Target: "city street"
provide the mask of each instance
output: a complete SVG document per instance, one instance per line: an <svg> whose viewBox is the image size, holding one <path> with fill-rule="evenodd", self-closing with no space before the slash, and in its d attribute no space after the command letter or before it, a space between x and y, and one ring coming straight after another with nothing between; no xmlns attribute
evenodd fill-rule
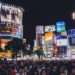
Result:
<svg viewBox="0 0 75 75"><path fill-rule="evenodd" d="M45 0L47 1L41 0L4 0L0 0L0 75L75 75L75 1L73 0Z"/></svg>

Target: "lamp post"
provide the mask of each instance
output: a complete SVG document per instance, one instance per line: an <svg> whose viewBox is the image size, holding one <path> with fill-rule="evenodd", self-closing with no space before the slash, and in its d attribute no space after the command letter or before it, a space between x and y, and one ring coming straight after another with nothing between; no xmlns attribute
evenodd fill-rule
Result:
<svg viewBox="0 0 75 75"><path fill-rule="evenodd" d="M75 20L75 10L72 14L72 19Z"/></svg>

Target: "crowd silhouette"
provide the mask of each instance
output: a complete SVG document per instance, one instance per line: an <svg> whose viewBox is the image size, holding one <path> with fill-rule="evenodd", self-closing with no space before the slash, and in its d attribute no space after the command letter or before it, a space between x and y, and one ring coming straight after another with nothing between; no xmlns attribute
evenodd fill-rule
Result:
<svg viewBox="0 0 75 75"><path fill-rule="evenodd" d="M36 61L30 60L25 60L17 61L15 60L9 61L5 59L4 60L0 60L0 75L75 75L75 60L68 60L70 61L66 60L62 60L64 61L59 60L53 61L55 60L50 61L46 60L40 60Z"/></svg>

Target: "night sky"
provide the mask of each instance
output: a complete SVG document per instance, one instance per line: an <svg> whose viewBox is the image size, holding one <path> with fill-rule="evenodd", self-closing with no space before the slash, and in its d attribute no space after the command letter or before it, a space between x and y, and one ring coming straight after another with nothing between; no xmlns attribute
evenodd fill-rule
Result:
<svg viewBox="0 0 75 75"><path fill-rule="evenodd" d="M16 4L14 5L23 7L24 11L25 9L23 19L24 33L24 37L27 38L27 42L31 44L32 45L33 44L33 40L35 37L35 29L36 25L44 25L55 24L57 20L58 21L62 21L62 20L66 22L66 28L69 29L67 28L71 29L69 28L74 28L75 26L73 25L72 24L71 14L73 10L74 6L74 1L72 0L2 0L2 2L5 2L11 4Z"/></svg>

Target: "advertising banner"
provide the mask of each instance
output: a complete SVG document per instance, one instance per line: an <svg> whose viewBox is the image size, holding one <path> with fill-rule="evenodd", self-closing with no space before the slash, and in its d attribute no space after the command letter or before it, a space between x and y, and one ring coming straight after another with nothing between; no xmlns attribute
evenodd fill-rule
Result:
<svg viewBox="0 0 75 75"><path fill-rule="evenodd" d="M42 34L40 33L36 33L36 37L37 43L38 46L42 46Z"/></svg>
<svg viewBox="0 0 75 75"><path fill-rule="evenodd" d="M61 32L61 36L67 36L67 31L63 31L65 32Z"/></svg>
<svg viewBox="0 0 75 75"><path fill-rule="evenodd" d="M72 47L71 54L74 55L75 55L75 48L73 49Z"/></svg>
<svg viewBox="0 0 75 75"><path fill-rule="evenodd" d="M7 24L0 24L0 36L1 34L4 35L11 35L12 31L12 24L5 23Z"/></svg>
<svg viewBox="0 0 75 75"><path fill-rule="evenodd" d="M53 32L47 32L49 33L45 33L45 41L46 53L47 55L52 56L53 44L53 38L52 40L53 36Z"/></svg>
<svg viewBox="0 0 75 75"><path fill-rule="evenodd" d="M0 4L0 9L1 15L0 13L1 17L1 22L8 22L18 24L22 24L22 18L23 14L22 16L22 10L19 9L21 8L18 8L6 5L2 4Z"/></svg>
<svg viewBox="0 0 75 75"><path fill-rule="evenodd" d="M22 38L23 36L23 27L17 24L17 25L14 24L12 28L12 33L13 37Z"/></svg>
<svg viewBox="0 0 75 75"><path fill-rule="evenodd" d="M58 39L57 42L57 46L67 46L68 44L68 40L66 39Z"/></svg>
<svg viewBox="0 0 75 75"><path fill-rule="evenodd" d="M9 40L7 39L2 39L0 40L1 44L1 47L3 50L8 41L10 41L10 38Z"/></svg>
<svg viewBox="0 0 75 75"><path fill-rule="evenodd" d="M61 32L65 31L65 22L63 21L61 22L57 22L56 24L56 28L57 32Z"/></svg>
<svg viewBox="0 0 75 75"><path fill-rule="evenodd" d="M36 26L36 33L40 33L43 34L44 32L44 26Z"/></svg>
<svg viewBox="0 0 75 75"><path fill-rule="evenodd" d="M48 25L50 26L45 26L45 32L51 32L55 31L55 25Z"/></svg>
<svg viewBox="0 0 75 75"><path fill-rule="evenodd" d="M67 52L67 46L60 46L59 48L58 46L59 53L62 54L66 54Z"/></svg>
<svg viewBox="0 0 75 75"><path fill-rule="evenodd" d="M49 33L45 33L45 41L51 40L53 36L53 32L47 32Z"/></svg>

